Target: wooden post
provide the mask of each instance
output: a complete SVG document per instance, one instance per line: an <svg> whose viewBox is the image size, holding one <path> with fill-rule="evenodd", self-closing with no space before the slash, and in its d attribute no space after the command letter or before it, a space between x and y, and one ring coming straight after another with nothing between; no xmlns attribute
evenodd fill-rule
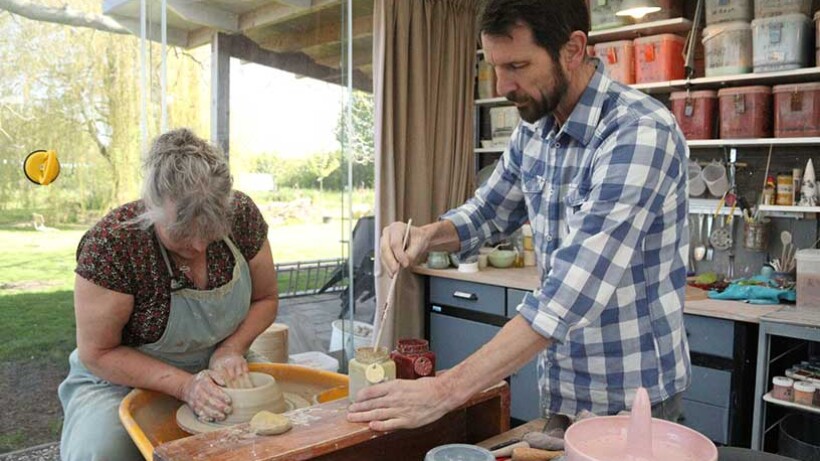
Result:
<svg viewBox="0 0 820 461"><path fill-rule="evenodd" d="M229 157L229 132L230 110L230 73L231 37L222 33L216 33L213 37L211 48L211 125L211 141L223 150L226 156Z"/></svg>

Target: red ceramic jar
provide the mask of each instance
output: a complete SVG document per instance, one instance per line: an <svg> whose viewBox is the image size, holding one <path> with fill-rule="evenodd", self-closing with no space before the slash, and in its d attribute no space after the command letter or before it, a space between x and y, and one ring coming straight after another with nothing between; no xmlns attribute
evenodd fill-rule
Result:
<svg viewBox="0 0 820 461"><path fill-rule="evenodd" d="M396 363L396 369L397 379L415 379L435 376L435 353L429 350L429 344L427 340L411 338L405 338L398 341L397 349L391 353L391 359Z"/></svg>

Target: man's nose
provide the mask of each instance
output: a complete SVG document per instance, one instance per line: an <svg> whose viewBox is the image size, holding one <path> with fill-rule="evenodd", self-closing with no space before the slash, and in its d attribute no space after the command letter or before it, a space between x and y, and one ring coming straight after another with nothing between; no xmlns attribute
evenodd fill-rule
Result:
<svg viewBox="0 0 820 461"><path fill-rule="evenodd" d="M503 72L497 72L496 78L497 76L496 88L498 95L504 96L513 92L517 89L517 85L516 85L514 80L508 76Z"/></svg>

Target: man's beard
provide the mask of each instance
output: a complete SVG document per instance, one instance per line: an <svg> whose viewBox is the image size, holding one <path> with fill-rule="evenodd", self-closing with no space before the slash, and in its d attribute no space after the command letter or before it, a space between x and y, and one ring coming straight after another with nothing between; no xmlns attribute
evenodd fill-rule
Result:
<svg viewBox="0 0 820 461"><path fill-rule="evenodd" d="M553 113L553 112L568 91L568 81L560 69L555 68L553 77L554 81L553 91L550 94L542 90L540 93L541 97L537 100L526 94L519 96L512 92L506 95L507 99L517 104L518 111L522 119L529 123L534 123L544 117Z"/></svg>

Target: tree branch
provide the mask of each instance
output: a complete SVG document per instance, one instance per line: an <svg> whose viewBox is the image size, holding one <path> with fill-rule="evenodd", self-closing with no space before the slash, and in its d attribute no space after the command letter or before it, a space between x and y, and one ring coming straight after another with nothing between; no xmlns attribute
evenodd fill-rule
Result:
<svg viewBox="0 0 820 461"><path fill-rule="evenodd" d="M85 12L65 6L61 8L56 8L38 4L25 0L0 0L0 8L35 21L48 22L87 28L120 34L131 34L131 32L115 20L109 17Z"/></svg>

